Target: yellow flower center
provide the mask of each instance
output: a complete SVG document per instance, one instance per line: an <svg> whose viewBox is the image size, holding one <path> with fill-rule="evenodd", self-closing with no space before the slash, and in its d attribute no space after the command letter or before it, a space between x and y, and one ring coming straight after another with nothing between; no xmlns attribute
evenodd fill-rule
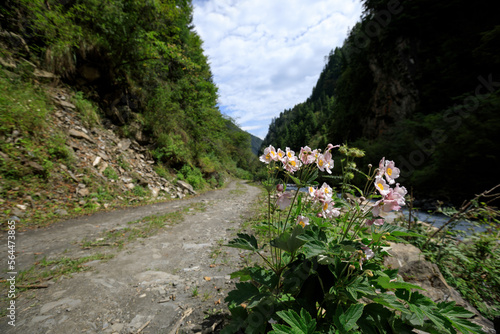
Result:
<svg viewBox="0 0 500 334"><path fill-rule="evenodd" d="M278 154L281 159L283 157L283 153L281 152L278 153Z"/></svg>
<svg viewBox="0 0 500 334"><path fill-rule="evenodd" d="M288 152L287 154L289 158L292 158L292 156L291 152Z"/></svg>
<svg viewBox="0 0 500 334"><path fill-rule="evenodd" d="M326 201L323 206L323 210L326 211L328 208L328 204Z"/></svg>
<svg viewBox="0 0 500 334"><path fill-rule="evenodd" d="M322 161L324 160L319 160L318 164L319 164L320 167L322 167L324 162Z"/></svg>
<svg viewBox="0 0 500 334"><path fill-rule="evenodd" d="M299 225L301 225L304 229L306 225L304 221L300 220L302 221L299 221Z"/></svg>
<svg viewBox="0 0 500 334"><path fill-rule="evenodd" d="M292 160L290 163L291 163L291 165L295 167L296 166L296 162Z"/></svg>
<svg viewBox="0 0 500 334"><path fill-rule="evenodd" d="M382 183L380 181L377 185L380 190L383 190L384 188Z"/></svg>
<svg viewBox="0 0 500 334"><path fill-rule="evenodd" d="M392 176L392 169L391 168L387 168L387 170L386 170L388 175L391 176Z"/></svg>
<svg viewBox="0 0 500 334"><path fill-rule="evenodd" d="M266 160L270 160L271 156L270 158L270 154L267 154L266 156Z"/></svg>

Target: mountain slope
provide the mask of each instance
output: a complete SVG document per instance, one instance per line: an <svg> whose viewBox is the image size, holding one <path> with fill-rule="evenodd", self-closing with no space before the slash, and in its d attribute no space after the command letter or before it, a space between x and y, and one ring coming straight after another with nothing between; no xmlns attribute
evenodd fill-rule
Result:
<svg viewBox="0 0 500 334"><path fill-rule="evenodd" d="M6 0L0 8L0 189L2 215L21 217L26 224L36 224L63 216L95 211L99 208L126 205L151 197L180 197L177 180L189 183L196 191L221 186L229 174L250 179L258 160L252 151L249 134L242 136L233 121L224 117L216 106L217 92L202 44L192 25L192 1L157 1L151 2L123 0L104 1L92 0Z"/></svg>
<svg viewBox="0 0 500 334"><path fill-rule="evenodd" d="M206 57L203 53L202 42L192 26L192 1L161 1L149 2L124 0L96 1L21 0L8 2L2 7L0 21L3 33L1 41L6 47L1 56L7 60L20 57L24 57L41 69L51 72L98 104L109 121L122 129L124 135L132 137L142 144L147 144L155 159L170 168L178 170L185 165L200 169L206 175L218 170L236 171L248 164L233 159L230 142L235 142L225 126L226 121L216 106L217 92ZM20 41L24 47L17 47Z"/></svg>
<svg viewBox="0 0 500 334"><path fill-rule="evenodd" d="M500 93L498 81L500 77L500 30L490 3L484 0L472 7L464 1L457 0L440 3L423 0L394 2L382 0L364 1L364 14L360 22L351 30L342 47L331 52L326 65L309 99L289 110L285 110L278 118L272 121L263 145L289 146L297 150L306 145L322 147L328 142L353 144L367 151L363 164L373 163L384 156L396 161L402 169L402 181L407 187L414 186L418 194L445 198L459 201L500 183L500 178L495 171L499 162L500 152L494 138L500 127ZM481 166L483 173L471 173L475 166ZM466 184L459 182L465 177L471 181Z"/></svg>

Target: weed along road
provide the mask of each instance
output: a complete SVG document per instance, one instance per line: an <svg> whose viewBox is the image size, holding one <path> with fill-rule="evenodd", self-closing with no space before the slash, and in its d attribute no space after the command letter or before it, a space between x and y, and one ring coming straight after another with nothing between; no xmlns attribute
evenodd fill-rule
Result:
<svg viewBox="0 0 500 334"><path fill-rule="evenodd" d="M97 214L54 224L47 228L22 232L16 231L16 284L18 288L15 298L8 300L9 287L5 282L2 286L2 316L0 320L0 333L173 333L177 331L186 333L211 332L221 323L226 308L224 298L234 285L229 275L238 268L242 260L237 249L222 246L239 231L246 218L253 216L260 189L241 180L233 180L224 188L187 199ZM1 239L7 257L8 233L3 233ZM2 281L10 278L6 270L2 270ZM12 301L15 306L14 312L6 310Z"/></svg>

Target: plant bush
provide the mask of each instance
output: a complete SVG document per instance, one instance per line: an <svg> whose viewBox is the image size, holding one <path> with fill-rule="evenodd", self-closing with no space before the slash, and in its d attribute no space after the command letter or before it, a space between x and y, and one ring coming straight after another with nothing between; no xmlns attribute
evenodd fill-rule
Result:
<svg viewBox="0 0 500 334"><path fill-rule="evenodd" d="M177 177L182 180L184 180L193 186L194 189L202 189L205 187L206 183L201 172L198 168L189 166L190 165L184 165L177 174Z"/></svg>
<svg viewBox="0 0 500 334"><path fill-rule="evenodd" d="M377 168L370 168L369 174L363 174L367 181L363 190L350 184L356 170L353 160L365 154L360 150L343 146L338 151L346 157L341 162L344 169L343 174L335 177L341 181L341 197L337 198L333 189L325 183L318 187L318 171L330 173L333 166L332 151L335 147L330 143L324 152L304 147L298 156L288 148L284 151L268 146L260 160L268 164L268 179L263 183L268 193L267 219L255 228L265 232L264 242L258 241L254 235L240 234L226 246L248 250L261 257L263 265L248 266L230 275L241 280L226 298L233 320L221 333L235 333L244 327L245 333L390 333L410 333L414 328L433 333L481 333L481 327L466 320L474 315L451 302L436 303L419 293L420 287L403 281L396 270L386 270L382 264L388 246L387 241L404 242L403 237L421 236L402 227L385 223L380 213L399 209L405 202L406 189L395 182L400 172L393 162L382 159ZM297 191L286 191L288 181L297 187ZM372 205L370 199L377 200Z"/></svg>
<svg viewBox="0 0 500 334"><path fill-rule="evenodd" d="M449 220L438 229L432 230L426 240L410 238L410 241L422 250L428 260L437 264L448 284L455 288L483 315L491 320L500 315L500 249L499 245L500 233L500 222L498 218L500 214L496 208L490 205L500 198L500 193L493 192L500 187L499 185L478 195L474 199L467 201L458 209L450 207L446 208L438 208L438 212L448 216ZM486 230L469 234L453 228L460 222L467 222L473 226L479 226ZM417 228L423 228L417 224Z"/></svg>
<svg viewBox="0 0 500 334"><path fill-rule="evenodd" d="M82 121L87 127L91 127L100 124L100 118L98 112L98 108L89 100L85 99L82 92L76 92L74 96L73 101L77 109L81 116Z"/></svg>

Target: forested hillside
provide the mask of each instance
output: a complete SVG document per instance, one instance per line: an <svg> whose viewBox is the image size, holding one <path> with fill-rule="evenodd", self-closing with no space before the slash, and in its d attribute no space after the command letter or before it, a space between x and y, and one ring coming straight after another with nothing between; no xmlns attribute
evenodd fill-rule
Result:
<svg viewBox="0 0 500 334"><path fill-rule="evenodd" d="M44 70L54 74L65 84L99 106L106 126L111 122L120 128L121 134L125 137L135 138L138 142L148 147L156 161L173 170L178 170L185 165L200 169L205 176L218 171L224 171L244 175L242 168L251 169L251 139L249 134L241 131L234 131L233 121L223 116L216 106L217 92L206 57L203 53L202 41L195 31L192 22L192 4L189 0L167 1L118 0L109 1L91 0L6 0L0 10L1 57L5 68L21 59L29 62L22 61L15 71L31 71L35 68ZM2 131L7 134L16 125L8 123L3 126ZM29 81L29 72L23 78Z"/></svg>
<svg viewBox="0 0 500 334"><path fill-rule="evenodd" d="M500 160L500 148L496 135L500 129L500 23L489 1L480 1L474 5L462 0L439 2L425 0L407 1L365 0L363 17L350 31L342 47L337 48L328 55L324 69L308 100L283 113L272 121L263 145L289 146L297 150L302 146L321 147L329 143L348 143L367 151L364 163L373 163L383 156L396 161L402 169L402 182L407 186L413 186L417 194L455 200L463 199L491 187L500 182L497 170Z"/></svg>

